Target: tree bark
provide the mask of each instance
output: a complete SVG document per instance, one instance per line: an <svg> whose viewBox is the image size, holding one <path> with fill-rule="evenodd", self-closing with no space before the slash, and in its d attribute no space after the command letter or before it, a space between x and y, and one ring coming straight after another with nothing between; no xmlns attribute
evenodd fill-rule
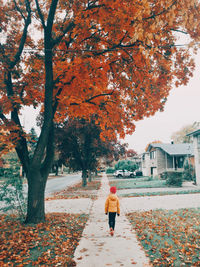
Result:
<svg viewBox="0 0 200 267"><path fill-rule="evenodd" d="M28 175L28 199L27 214L26 218L25 223L32 223L36 224L40 222L45 221L45 188L48 176L47 174L42 175L39 170L31 170Z"/></svg>
<svg viewBox="0 0 200 267"><path fill-rule="evenodd" d="M92 174L90 169L88 172L88 181L91 182L92 180Z"/></svg>
<svg viewBox="0 0 200 267"><path fill-rule="evenodd" d="M87 186L87 170L82 170L82 186L85 187Z"/></svg>
<svg viewBox="0 0 200 267"><path fill-rule="evenodd" d="M55 176L58 176L58 172L59 168L57 164L55 166Z"/></svg>

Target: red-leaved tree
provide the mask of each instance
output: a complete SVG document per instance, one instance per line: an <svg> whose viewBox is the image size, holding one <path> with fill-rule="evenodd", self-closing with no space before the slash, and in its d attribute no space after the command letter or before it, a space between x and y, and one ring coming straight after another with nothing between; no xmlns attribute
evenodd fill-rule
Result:
<svg viewBox="0 0 200 267"><path fill-rule="evenodd" d="M131 1L127 0L101 0L97 1L83 0L43 0L0 0L0 37L0 64L1 68L0 77L0 114L1 132L6 134L0 135L0 141L6 143L11 142L15 148L26 173L28 181L28 206L26 222L37 223L45 219L44 204L44 198L45 186L53 158L53 134L54 122L61 122L67 117L82 117L86 119L90 118L91 114L95 114L95 120L102 130L102 136L112 136L118 134L122 137L133 132L135 128L134 121L139 120L146 116L152 115L158 110L162 110L170 90L174 84L179 85L187 83L194 69L191 49L200 37L200 3L196 0L162 0L158 1L152 0ZM27 135L21 124L20 117L21 109L25 106L41 107L44 117L40 135L32 160L30 160L27 145ZM176 46L176 42L179 35L190 36L191 42L189 46Z"/></svg>

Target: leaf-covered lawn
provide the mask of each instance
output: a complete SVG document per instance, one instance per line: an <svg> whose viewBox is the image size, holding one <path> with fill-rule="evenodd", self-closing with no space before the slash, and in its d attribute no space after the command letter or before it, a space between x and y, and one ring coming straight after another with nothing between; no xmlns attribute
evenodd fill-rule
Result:
<svg viewBox="0 0 200 267"><path fill-rule="evenodd" d="M65 189L61 191L56 193L51 197L46 198L46 200L61 199L70 199L87 198L96 199L97 193L101 185L101 181L99 180L93 180L95 181L88 182L88 183L86 187L82 187L82 182L78 183L75 185L68 187Z"/></svg>
<svg viewBox="0 0 200 267"><path fill-rule="evenodd" d="M12 216L13 217L0 216L0 266L75 266L75 262L73 260L73 255L80 239L86 222L89 216L85 215L59 214L53 213L55 214L46 214L46 223L41 223L37 225L23 225L16 217Z"/></svg>
<svg viewBox="0 0 200 267"><path fill-rule="evenodd" d="M154 211L140 212L129 213L127 216L132 224L141 243L154 266L200 266L200 209L180 209L182 210L170 211L158 210Z"/></svg>

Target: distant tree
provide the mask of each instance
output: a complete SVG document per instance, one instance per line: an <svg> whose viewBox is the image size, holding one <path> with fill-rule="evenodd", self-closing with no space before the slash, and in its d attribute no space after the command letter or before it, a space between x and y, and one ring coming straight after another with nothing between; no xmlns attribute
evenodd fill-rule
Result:
<svg viewBox="0 0 200 267"><path fill-rule="evenodd" d="M82 119L75 119L73 120L69 119L69 120L62 125L63 126L59 126L55 129L56 143L56 147L59 152L60 162L62 161L64 165L67 165L74 170L82 170L82 184L84 187L87 185L87 181L88 171L95 171L98 165L98 158L116 153L111 144L108 140L101 140L101 129L96 125L94 121L89 121Z"/></svg>
<svg viewBox="0 0 200 267"><path fill-rule="evenodd" d="M200 123L199 122L195 122L192 124L184 126L179 130L172 134L171 139L172 139L174 143L191 143L192 141L190 136L187 136L187 134L198 129L200 125Z"/></svg>
<svg viewBox="0 0 200 267"><path fill-rule="evenodd" d="M137 152L133 149L128 149L126 153L127 157L132 157L137 156Z"/></svg>
<svg viewBox="0 0 200 267"><path fill-rule="evenodd" d="M104 141L104 146L106 149L106 153L103 154L103 155L106 165L111 166L113 162L114 161L118 161L120 159L125 157L127 150L128 144L126 143L121 144L118 140L114 139L116 140L108 140Z"/></svg>
<svg viewBox="0 0 200 267"><path fill-rule="evenodd" d="M62 166L62 159L58 158L60 157L60 155L58 151L55 151L54 158L52 166L52 172L55 173L55 176L58 176L60 166L61 168Z"/></svg>
<svg viewBox="0 0 200 267"><path fill-rule="evenodd" d="M28 145L29 153L31 159L33 157L36 146L37 146L38 138L37 134L34 128L32 127L29 133L29 138L27 143Z"/></svg>
<svg viewBox="0 0 200 267"><path fill-rule="evenodd" d="M135 171L137 168L137 164L135 162L128 160L121 160L123 161L119 161L116 165L115 163L115 169L118 170L122 170Z"/></svg>
<svg viewBox="0 0 200 267"><path fill-rule="evenodd" d="M149 147L149 145L159 143L163 143L159 140L155 140L153 141L146 146L145 151L147 151Z"/></svg>

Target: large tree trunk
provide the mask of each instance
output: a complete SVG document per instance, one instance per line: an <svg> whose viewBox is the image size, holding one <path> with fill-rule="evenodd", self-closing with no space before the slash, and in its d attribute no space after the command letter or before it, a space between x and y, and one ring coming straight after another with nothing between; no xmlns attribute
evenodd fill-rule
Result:
<svg viewBox="0 0 200 267"><path fill-rule="evenodd" d="M87 170L82 170L82 186L85 187L87 186Z"/></svg>
<svg viewBox="0 0 200 267"><path fill-rule="evenodd" d="M27 212L27 216L25 222L26 223L34 223L36 224L40 222L45 221L45 188L48 175L46 174L42 176L40 172L41 171L33 170L35 171L31 171L28 175L28 199Z"/></svg>

